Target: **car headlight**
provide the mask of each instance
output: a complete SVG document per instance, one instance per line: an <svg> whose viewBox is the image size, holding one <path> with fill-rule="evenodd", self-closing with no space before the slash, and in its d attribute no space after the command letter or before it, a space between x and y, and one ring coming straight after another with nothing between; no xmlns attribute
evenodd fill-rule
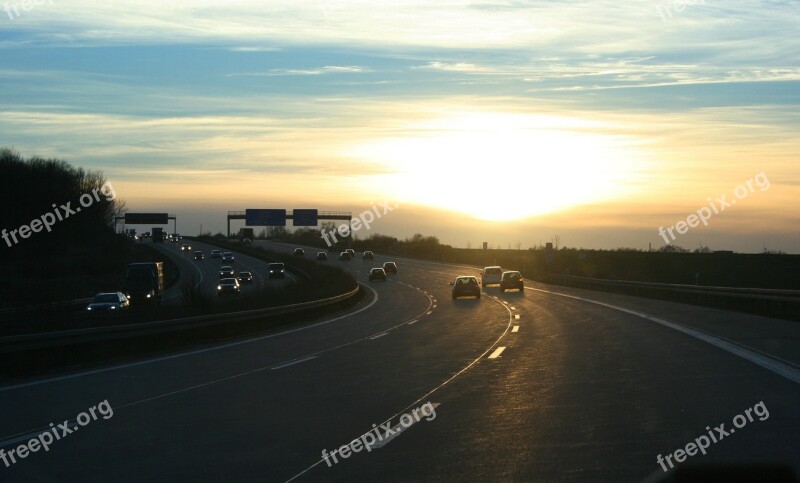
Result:
<svg viewBox="0 0 800 483"><path fill-rule="evenodd" d="M117 306L113 305L109 308L112 310L118 309L117 308Z"/></svg>
<svg viewBox="0 0 800 483"><path fill-rule="evenodd" d="M222 286L220 285L217 286L218 290L221 290L222 288Z"/></svg>
<svg viewBox="0 0 800 483"><path fill-rule="evenodd" d="M92 310L92 307L87 307L87 310L90 311Z"/></svg>
<svg viewBox="0 0 800 483"><path fill-rule="evenodd" d="M151 298L152 294L153 293L148 293L146 296L146 298Z"/></svg>

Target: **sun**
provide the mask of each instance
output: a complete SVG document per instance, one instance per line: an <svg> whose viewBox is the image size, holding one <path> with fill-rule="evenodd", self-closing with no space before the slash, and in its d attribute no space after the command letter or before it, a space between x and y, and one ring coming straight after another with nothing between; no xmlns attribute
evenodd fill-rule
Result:
<svg viewBox="0 0 800 483"><path fill-rule="evenodd" d="M397 200L460 212L478 219L499 222L516 220L551 213L573 206L620 195L630 172L633 152L623 152L624 140L618 135L602 134L595 123L558 117L494 113L462 113L418 125L412 134L369 141L358 148L359 155L384 164L393 174L385 176L382 184Z"/></svg>

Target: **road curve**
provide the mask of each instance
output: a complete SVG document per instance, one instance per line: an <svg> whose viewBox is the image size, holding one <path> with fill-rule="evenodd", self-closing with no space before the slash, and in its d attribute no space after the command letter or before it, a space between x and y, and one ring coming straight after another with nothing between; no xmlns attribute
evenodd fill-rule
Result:
<svg viewBox="0 0 800 483"><path fill-rule="evenodd" d="M375 261L327 262L344 266L376 293L347 316L305 330L284 332L225 346L213 346L148 362L1 388L0 445L7 453L53 422L58 425L106 399L114 410L113 417L94 421L42 450L0 470L11 481L288 481L368 480L495 481L638 481L660 469L656 456L670 454L706 432L705 427L725 423L762 401L770 416L758 418L689 460L702 463L783 462L800 469L800 386L787 377L732 352L634 313L640 312L698 330L768 357L791 370L800 360L800 332L796 325L749 315L586 291L554 290L624 308L630 312L547 292L552 289L531 283L525 293L504 293L490 286L482 299L450 300L449 280L475 269L407 260L397 261L401 272L386 282L366 283L366 272L388 259L378 256ZM388 422L390 428L401 429L378 449L357 452L330 465L321 457ZM399 416L430 402L436 413L406 428L399 424Z"/></svg>

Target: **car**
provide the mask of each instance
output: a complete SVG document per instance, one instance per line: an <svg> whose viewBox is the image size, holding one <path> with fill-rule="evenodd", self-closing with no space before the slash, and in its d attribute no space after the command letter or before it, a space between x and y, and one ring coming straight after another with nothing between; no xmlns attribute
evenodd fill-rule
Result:
<svg viewBox="0 0 800 483"><path fill-rule="evenodd" d="M349 252L345 251L344 251L339 254L339 260L342 261L348 261L352 260L351 254Z"/></svg>
<svg viewBox="0 0 800 483"><path fill-rule="evenodd" d="M242 284L246 283L248 284L252 284L253 282L253 276L251 272L247 271L241 271L243 272L239 272L236 278Z"/></svg>
<svg viewBox="0 0 800 483"><path fill-rule="evenodd" d="M371 251L365 251L364 253L363 251L362 258L364 260L373 260L374 258L374 253Z"/></svg>
<svg viewBox="0 0 800 483"><path fill-rule="evenodd" d="M474 296L479 300L481 297L481 288L476 277L474 276L459 276L450 284L453 286L452 291L452 299L455 300L463 296Z"/></svg>
<svg viewBox="0 0 800 483"><path fill-rule="evenodd" d="M232 267L230 266L221 266L219 272L220 278L234 277L234 271Z"/></svg>
<svg viewBox="0 0 800 483"><path fill-rule="evenodd" d="M269 263L267 271L268 271L268 279L278 278L285 279L285 265L282 263Z"/></svg>
<svg viewBox="0 0 800 483"><path fill-rule="evenodd" d="M223 295L226 294L240 295L240 286L239 281L235 278L222 278L219 282L217 289L218 293L218 297Z"/></svg>
<svg viewBox="0 0 800 483"><path fill-rule="evenodd" d="M328 256L326 252L318 252L316 255L316 260L319 261L326 261L328 260Z"/></svg>
<svg viewBox="0 0 800 483"><path fill-rule="evenodd" d="M500 266L489 266L484 268L481 272L481 284L485 287L491 284L500 284L501 279L503 271Z"/></svg>
<svg viewBox="0 0 800 483"><path fill-rule="evenodd" d="M141 235L143 239L146 238L151 238L151 233L149 232L145 232Z"/></svg>
<svg viewBox="0 0 800 483"><path fill-rule="evenodd" d="M295 248L293 251L292 255L295 256L303 257L305 254L304 250L301 248Z"/></svg>
<svg viewBox="0 0 800 483"><path fill-rule="evenodd" d="M252 244L252 240L249 238L244 238L242 241L242 243L246 245L250 245Z"/></svg>
<svg viewBox="0 0 800 483"><path fill-rule="evenodd" d="M501 276L500 287L501 291L504 292L510 289L517 289L521 292L525 291L524 290L524 282L520 272L516 271L504 271Z"/></svg>
<svg viewBox="0 0 800 483"><path fill-rule="evenodd" d="M397 266L395 262L384 262L383 267L384 271L388 274L389 273L397 274L398 272Z"/></svg>
<svg viewBox="0 0 800 483"><path fill-rule="evenodd" d="M91 313L124 311L130 308L130 302L128 297L121 292L108 292L96 294L92 301L87 305L86 310Z"/></svg>
<svg viewBox="0 0 800 483"><path fill-rule="evenodd" d="M204 260L205 256L203 251L195 251L193 257L194 260Z"/></svg>
<svg viewBox="0 0 800 483"><path fill-rule="evenodd" d="M170 237L170 241L173 243L178 243L180 239L178 236L177 236L174 235Z"/></svg>
<svg viewBox="0 0 800 483"><path fill-rule="evenodd" d="M387 279L387 275L383 268L372 268L369 273L368 278L369 281L377 280L381 280L386 281Z"/></svg>
<svg viewBox="0 0 800 483"><path fill-rule="evenodd" d="M355 258L356 255L354 249L351 248L347 248L345 251L349 253L351 257L351 258Z"/></svg>
<svg viewBox="0 0 800 483"><path fill-rule="evenodd" d="M235 262L235 258L232 252L224 252L222 255L222 262L233 263Z"/></svg>
<svg viewBox="0 0 800 483"><path fill-rule="evenodd" d="M221 259L222 257L222 252L219 250L216 249L211 251L210 256L211 259L217 258Z"/></svg>
<svg viewBox="0 0 800 483"><path fill-rule="evenodd" d="M182 244L181 247L181 251L183 252L187 251L191 251L191 246L188 244Z"/></svg>

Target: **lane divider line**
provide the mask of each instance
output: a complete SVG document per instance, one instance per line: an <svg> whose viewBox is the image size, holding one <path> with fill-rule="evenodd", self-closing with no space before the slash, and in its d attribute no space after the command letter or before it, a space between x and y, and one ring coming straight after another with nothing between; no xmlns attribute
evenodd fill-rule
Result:
<svg viewBox="0 0 800 483"><path fill-rule="evenodd" d="M488 359L493 359L497 358L503 353L506 348L505 346L501 346L501 347L496 348L492 354L488 356Z"/></svg>
<svg viewBox="0 0 800 483"><path fill-rule="evenodd" d="M276 366L269 368L272 370L277 370L292 366L298 364L317 358L317 356L312 356L301 359L292 361Z"/></svg>

